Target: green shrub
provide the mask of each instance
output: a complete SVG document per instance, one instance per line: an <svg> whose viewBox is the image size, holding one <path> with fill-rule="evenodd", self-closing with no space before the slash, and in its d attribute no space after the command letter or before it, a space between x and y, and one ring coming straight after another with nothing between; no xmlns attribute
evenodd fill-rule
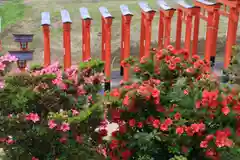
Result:
<svg viewBox="0 0 240 160"><path fill-rule="evenodd" d="M239 106L240 98L237 92L225 87L221 86L218 79L211 74L210 65L195 55L191 59L186 51L176 51L173 47L169 46L167 50L162 50L154 52L152 58L143 57L140 62L131 59L121 64L127 65L131 62L137 77L138 81L127 84L119 88L112 90L105 99L105 103L108 110L108 117L110 121L118 124L119 128L111 134L110 140L106 142L107 156L110 159L142 159L142 157L154 160L183 159L187 158L191 160L218 159L229 150L233 150L239 147L239 141Z"/></svg>
<svg viewBox="0 0 240 160"><path fill-rule="evenodd" d="M5 77L5 86L0 92L0 122L1 130L0 135L3 148L7 158L15 160L17 159L24 160L32 159L47 160L66 160L70 159L75 160L84 159L88 160L93 159L99 159L103 158L98 153L98 143L97 145L98 135L94 131L96 127L100 124L102 117L102 109L98 102L100 98L99 92L101 89L101 84L104 80L103 73L95 71L95 65L91 68L78 69L73 67L63 72L58 64L56 63L46 68L36 69L23 73L12 73ZM88 65L86 61L85 65Z"/></svg>

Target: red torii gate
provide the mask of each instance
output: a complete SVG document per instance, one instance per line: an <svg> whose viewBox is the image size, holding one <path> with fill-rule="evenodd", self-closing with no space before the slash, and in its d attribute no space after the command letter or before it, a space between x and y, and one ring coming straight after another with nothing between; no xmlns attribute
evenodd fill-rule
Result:
<svg viewBox="0 0 240 160"><path fill-rule="evenodd" d="M141 24L140 47L140 57L141 59L144 55L145 56L149 57L150 55L151 36L152 22L154 16L156 11L155 11L149 7L148 3L144 2L140 2L138 3L141 9Z"/></svg>
<svg viewBox="0 0 240 160"><path fill-rule="evenodd" d="M65 70L71 67L71 26L72 22L68 11L66 10L61 10L61 14L63 26L63 39L64 55L64 68Z"/></svg>
<svg viewBox="0 0 240 160"><path fill-rule="evenodd" d="M178 1L178 6L177 10L178 14L177 19L177 23L176 42L176 49L180 49L181 47L181 37L182 25L182 21L185 22L187 27L186 26L185 41L185 45L184 47L190 54L191 50L191 37L192 29L194 27L193 43L192 48L192 55L198 54L197 53L198 42L199 26L200 18L199 14L200 10L200 7L190 5L186 3L184 2L186 1ZM192 28L192 22L192 21L194 15L194 25Z"/></svg>
<svg viewBox="0 0 240 160"><path fill-rule="evenodd" d="M167 3L163 0L158 0L157 3L157 4L159 7L160 16L159 21L159 25L158 42L158 48L161 49L164 47L166 48L170 44L171 38L170 40L171 30L171 20L173 16L176 9L173 8L167 5ZM163 42L164 40L164 44L163 46ZM165 30L165 35L164 33Z"/></svg>
<svg viewBox="0 0 240 160"><path fill-rule="evenodd" d="M92 19L90 15L89 14L88 9L84 7L83 7L79 9L82 20L82 60L85 61L90 59L91 58L91 54L90 37L90 28Z"/></svg>
<svg viewBox="0 0 240 160"><path fill-rule="evenodd" d="M216 53L216 48L219 22L219 16L220 18L219 10L221 6L221 4L219 3L215 3L204 0L195 0L194 3L195 5L204 9L204 10L203 14L201 11L200 16L200 18L206 21L207 21L207 29L205 45L205 59L209 64L210 60L212 62L212 66L214 66ZM205 16L205 11L207 11L208 16Z"/></svg>
<svg viewBox="0 0 240 160"><path fill-rule="evenodd" d="M133 15L130 11L127 5L120 5L120 9L122 14L122 18L121 35L121 62L125 59L129 58L130 54L130 28L131 20ZM125 66L121 66L120 71L120 75L122 76L123 74L123 79L124 81L128 81L129 79L129 67Z"/></svg>
<svg viewBox="0 0 240 160"><path fill-rule="evenodd" d="M50 13L48 12L42 12L41 15L42 15L42 19L41 21L43 33L44 39L44 67L46 67L50 65L51 63L51 59L50 44L50 27L49 29L50 23Z"/></svg>
<svg viewBox="0 0 240 160"><path fill-rule="evenodd" d="M107 8L105 7L99 7L99 10L101 14L102 24L102 59L105 63L104 70L106 78L107 78L105 82L105 90L110 90L111 86L111 32L112 22L114 18L109 12Z"/></svg>
<svg viewBox="0 0 240 160"><path fill-rule="evenodd" d="M224 68L227 68L229 65L231 60L232 52L232 47L236 44L237 32L238 22L239 18L240 6L240 1L238 0L217 0L217 2L221 3L224 5L225 9L225 11L220 11L220 15L221 14L228 17L229 21L228 22L228 26L227 37L225 53L224 62ZM229 13L226 12L226 6L230 7L229 8Z"/></svg>

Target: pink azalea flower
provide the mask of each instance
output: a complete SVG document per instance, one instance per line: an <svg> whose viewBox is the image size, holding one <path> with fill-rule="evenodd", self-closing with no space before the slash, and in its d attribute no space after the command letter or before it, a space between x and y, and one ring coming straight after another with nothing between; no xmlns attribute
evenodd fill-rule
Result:
<svg viewBox="0 0 240 160"><path fill-rule="evenodd" d="M83 85L79 85L81 86L78 86L77 91L78 96L80 96L86 94L86 90L85 92Z"/></svg>
<svg viewBox="0 0 240 160"><path fill-rule="evenodd" d="M52 129L56 127L57 125L54 120L49 120L48 123L49 128Z"/></svg>
<svg viewBox="0 0 240 160"><path fill-rule="evenodd" d="M79 112L77 110L73 109L71 110L73 115L75 116L79 114Z"/></svg>
<svg viewBox="0 0 240 160"><path fill-rule="evenodd" d="M59 140L60 143L66 143L67 141L67 137L63 136L65 137L61 137Z"/></svg>
<svg viewBox="0 0 240 160"><path fill-rule="evenodd" d="M38 158L34 157L32 157L32 160L40 160Z"/></svg>
<svg viewBox="0 0 240 160"><path fill-rule="evenodd" d="M25 118L27 121L33 121L35 123L41 120L40 119L40 118L37 113L29 113L31 114L27 114Z"/></svg>
<svg viewBox="0 0 240 160"><path fill-rule="evenodd" d="M13 116L13 114L9 114L8 117L8 118L12 118Z"/></svg>
<svg viewBox="0 0 240 160"><path fill-rule="evenodd" d="M63 122L60 128L61 131L65 132L70 130L70 127L68 123L64 122Z"/></svg>
<svg viewBox="0 0 240 160"><path fill-rule="evenodd" d="M0 81L0 89L3 89L5 85L4 81Z"/></svg>
<svg viewBox="0 0 240 160"><path fill-rule="evenodd" d="M3 71L5 70L6 65L1 62L0 63L0 70Z"/></svg>
<svg viewBox="0 0 240 160"><path fill-rule="evenodd" d="M8 137L5 142L10 145L14 143L14 141L12 137L13 136L8 136Z"/></svg>

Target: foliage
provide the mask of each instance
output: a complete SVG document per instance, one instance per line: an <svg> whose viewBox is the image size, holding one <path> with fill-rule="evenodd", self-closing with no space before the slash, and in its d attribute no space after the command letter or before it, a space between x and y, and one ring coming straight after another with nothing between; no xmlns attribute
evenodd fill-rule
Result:
<svg viewBox="0 0 240 160"><path fill-rule="evenodd" d="M98 139L98 134L94 131L101 121L102 117L102 111L101 106L97 104L100 98L98 93L101 89L101 84L104 80L103 73L96 71L102 69L97 66L86 67L80 71L75 65L63 72L58 63L55 63L46 68L42 68L34 69L24 73L12 73L5 77L5 86L0 92L0 124L1 128L0 137L0 142L2 143L4 151L9 159L21 159L25 160L30 159L50 160L54 159L65 160L71 159L75 160L86 159L102 159L98 152L98 144L96 143ZM89 66L86 61L84 65Z"/></svg>
<svg viewBox="0 0 240 160"><path fill-rule="evenodd" d="M232 83L240 84L239 73L240 69L239 71L240 63L240 46L234 46L232 52L232 56L231 61L229 67L225 70L224 71L225 76L224 77L223 76L224 80L229 81L227 82L234 84Z"/></svg>
<svg viewBox="0 0 240 160"><path fill-rule="evenodd" d="M185 50L177 51L170 45L167 50L156 51L151 58L143 57L140 62L130 60L135 63L134 68L138 81L113 90L106 96L104 103L108 109L108 117L110 121L119 124L118 129L111 134L110 141L106 142L107 157L110 159L121 159L125 160L130 159L142 159L143 156L147 159L184 159L183 155L189 159L196 159L200 160L209 159L220 159L221 153L233 150L239 146L239 113L240 98L237 91L226 87L221 86L217 78L211 74L210 65L195 55L191 59ZM99 135L106 136L106 129L102 128Z"/></svg>
<svg viewBox="0 0 240 160"><path fill-rule="evenodd" d="M13 56L10 55L10 54L6 54L2 56L0 56L0 77L2 77L6 75L6 73L8 73L11 69L11 65L12 63L17 61L17 58Z"/></svg>

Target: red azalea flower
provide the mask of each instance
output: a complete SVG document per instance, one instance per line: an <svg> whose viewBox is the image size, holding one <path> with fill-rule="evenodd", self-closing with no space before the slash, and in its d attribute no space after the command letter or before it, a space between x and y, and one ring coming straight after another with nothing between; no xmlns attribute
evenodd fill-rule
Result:
<svg viewBox="0 0 240 160"><path fill-rule="evenodd" d="M126 125L124 124L122 125L120 125L119 128L119 133L123 134L126 133L127 129Z"/></svg>
<svg viewBox="0 0 240 160"><path fill-rule="evenodd" d="M161 112L165 112L165 108L162 106L158 104L156 107L156 111Z"/></svg>
<svg viewBox="0 0 240 160"><path fill-rule="evenodd" d="M168 45L167 48L169 51L173 52L175 50L173 46L172 45Z"/></svg>
<svg viewBox="0 0 240 160"><path fill-rule="evenodd" d="M134 127L136 123L136 120L135 119L131 119L130 121L129 119L129 125L130 127Z"/></svg>
<svg viewBox="0 0 240 160"><path fill-rule="evenodd" d="M67 137L64 136L60 138L59 141L60 143L64 143L63 144L67 142Z"/></svg>
<svg viewBox="0 0 240 160"><path fill-rule="evenodd" d="M79 135L78 136L77 135L75 139L76 141L77 142L80 144L82 144L83 141L83 137Z"/></svg>
<svg viewBox="0 0 240 160"><path fill-rule="evenodd" d="M110 144L110 148L113 150L117 148L118 148L119 142L118 140L113 139Z"/></svg>
<svg viewBox="0 0 240 160"><path fill-rule="evenodd" d="M208 141L201 141L200 146L202 148L207 148L208 146Z"/></svg>
<svg viewBox="0 0 240 160"><path fill-rule="evenodd" d="M190 94L189 93L189 92L186 88L184 91L185 96L186 95Z"/></svg>
<svg viewBox="0 0 240 160"><path fill-rule="evenodd" d="M194 132L192 128L190 127L186 127L185 130L188 136L193 136L194 134Z"/></svg>
<svg viewBox="0 0 240 160"><path fill-rule="evenodd" d="M119 132L120 131L114 131L111 133L112 137L116 137Z"/></svg>
<svg viewBox="0 0 240 160"><path fill-rule="evenodd" d="M181 149L183 153L187 153L189 149L185 146L182 146Z"/></svg>
<svg viewBox="0 0 240 160"><path fill-rule="evenodd" d="M111 96L115 97L119 97L120 95L119 90L117 89L113 89L110 94Z"/></svg>
<svg viewBox="0 0 240 160"><path fill-rule="evenodd" d="M115 109L111 111L111 115L114 122L117 122L119 119L120 121L121 113L119 110Z"/></svg>
<svg viewBox="0 0 240 160"><path fill-rule="evenodd" d="M199 109L201 105L201 101L196 101L195 106L196 109Z"/></svg>
<svg viewBox="0 0 240 160"><path fill-rule="evenodd" d="M32 157L32 160L40 160L38 158L34 157Z"/></svg>
<svg viewBox="0 0 240 160"><path fill-rule="evenodd" d="M130 158L131 154L130 150L125 150L125 151L121 153L122 158L125 160L128 160L126 159Z"/></svg>
<svg viewBox="0 0 240 160"><path fill-rule="evenodd" d="M192 58L197 60L200 59L200 56L196 55L193 55Z"/></svg>
<svg viewBox="0 0 240 160"><path fill-rule="evenodd" d="M160 130L165 131L169 130L168 129L168 125L164 123L163 122L160 126Z"/></svg>
<svg viewBox="0 0 240 160"><path fill-rule="evenodd" d="M228 115L230 111L229 107L225 106L224 107L223 106L221 110L224 115Z"/></svg>
<svg viewBox="0 0 240 160"><path fill-rule="evenodd" d="M143 128L143 123L142 122L138 122L137 125L138 128Z"/></svg>
<svg viewBox="0 0 240 160"><path fill-rule="evenodd" d="M240 136L240 128L237 128L236 133L237 136Z"/></svg>
<svg viewBox="0 0 240 160"><path fill-rule="evenodd" d="M140 59L140 63L143 64L147 62L146 60L147 58L148 57L144 56Z"/></svg>
<svg viewBox="0 0 240 160"><path fill-rule="evenodd" d="M135 66L137 67L134 67L134 72L138 73L139 72L141 71L139 67Z"/></svg>
<svg viewBox="0 0 240 160"><path fill-rule="evenodd" d="M175 70L176 68L176 64L174 63L170 63L168 66L169 70Z"/></svg>
<svg viewBox="0 0 240 160"><path fill-rule="evenodd" d="M179 120L181 117L181 115L178 111L174 116L175 121L176 120Z"/></svg>
<svg viewBox="0 0 240 160"><path fill-rule="evenodd" d="M211 141L214 137L214 135L212 134L210 134L206 136L205 140L207 141Z"/></svg>
<svg viewBox="0 0 240 160"><path fill-rule="evenodd" d="M130 96L126 95L123 100L123 105L128 106L129 104L129 97Z"/></svg>
<svg viewBox="0 0 240 160"><path fill-rule="evenodd" d="M216 151L214 149L210 148L205 152L205 155L210 158L214 158L212 157L216 156Z"/></svg>
<svg viewBox="0 0 240 160"><path fill-rule="evenodd" d="M152 97L154 98L158 98L160 95L160 91L156 88L155 87L152 91Z"/></svg>
<svg viewBox="0 0 240 160"><path fill-rule="evenodd" d="M164 123L169 126L172 125L173 122L172 121L170 118L167 118Z"/></svg>
<svg viewBox="0 0 240 160"><path fill-rule="evenodd" d="M153 124L152 124L154 128L159 128L160 122L160 120L156 119L154 121L153 119Z"/></svg>
<svg viewBox="0 0 240 160"><path fill-rule="evenodd" d="M108 131L104 128L100 129L99 130L99 135L103 137L107 136L108 135Z"/></svg>
<svg viewBox="0 0 240 160"><path fill-rule="evenodd" d="M146 125L147 124L149 125L153 123L154 119L154 117L153 116L149 116L146 121Z"/></svg>
<svg viewBox="0 0 240 160"><path fill-rule="evenodd" d="M181 135L184 133L184 128L182 127L177 127L176 130L176 134Z"/></svg>

